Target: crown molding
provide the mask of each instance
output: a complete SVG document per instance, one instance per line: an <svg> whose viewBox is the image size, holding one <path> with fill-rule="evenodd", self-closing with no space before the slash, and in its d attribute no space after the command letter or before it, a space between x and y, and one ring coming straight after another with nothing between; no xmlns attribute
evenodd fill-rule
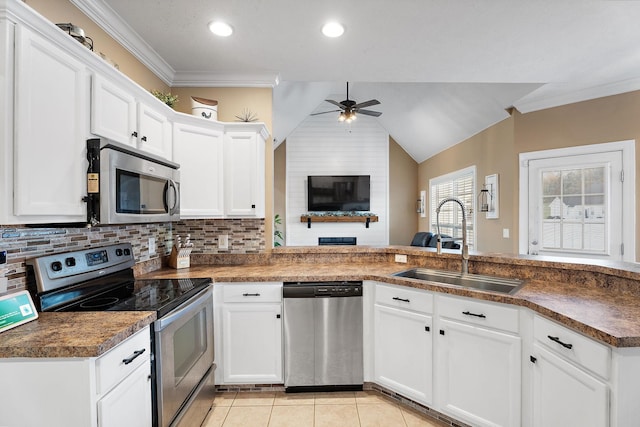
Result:
<svg viewBox="0 0 640 427"><path fill-rule="evenodd" d="M574 103L640 90L640 78L635 78L598 85L577 87L573 85L569 86L552 83L545 85L518 101L512 105L521 113L527 113Z"/></svg>
<svg viewBox="0 0 640 427"><path fill-rule="evenodd" d="M192 72L176 72L172 86L175 87L268 87L273 88L279 84L279 75L274 73L254 74L232 73L193 72Z"/></svg>
<svg viewBox="0 0 640 427"><path fill-rule="evenodd" d="M172 86L175 74L175 70L147 43L125 22L121 18L113 9L101 0L68 0L73 4L82 12L99 26L112 37L159 78L169 86Z"/></svg>

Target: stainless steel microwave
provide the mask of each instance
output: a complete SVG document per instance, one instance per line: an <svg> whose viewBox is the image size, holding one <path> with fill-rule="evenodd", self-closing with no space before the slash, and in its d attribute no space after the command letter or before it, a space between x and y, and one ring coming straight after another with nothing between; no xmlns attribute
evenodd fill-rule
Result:
<svg viewBox="0 0 640 427"><path fill-rule="evenodd" d="M142 153L122 144L109 140L96 138L87 140L87 158L89 162L87 174L87 220L90 225L163 222L178 220L180 211L179 165L151 154Z"/></svg>

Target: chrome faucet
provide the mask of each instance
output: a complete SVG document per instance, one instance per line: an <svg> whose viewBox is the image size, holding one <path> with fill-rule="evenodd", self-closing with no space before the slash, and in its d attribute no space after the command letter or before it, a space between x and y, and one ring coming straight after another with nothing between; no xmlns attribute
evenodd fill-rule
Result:
<svg viewBox="0 0 640 427"><path fill-rule="evenodd" d="M442 250L442 239L440 231L439 218L441 207L448 202L454 202L461 206L462 212L462 274L468 274L468 263L469 257L467 241L466 218L466 212L463 203L457 198L451 196L440 201L439 205L436 209L437 240L437 253L440 254Z"/></svg>

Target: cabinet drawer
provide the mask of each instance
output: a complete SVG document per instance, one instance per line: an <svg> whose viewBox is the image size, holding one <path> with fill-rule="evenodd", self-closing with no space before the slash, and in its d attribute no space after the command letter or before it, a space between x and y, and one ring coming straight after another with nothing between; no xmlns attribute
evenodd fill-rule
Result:
<svg viewBox="0 0 640 427"><path fill-rule="evenodd" d="M475 300L467 298L459 298L444 296L439 296L438 303L438 308L440 316L486 327L515 333L519 333L519 313L517 308L509 306Z"/></svg>
<svg viewBox="0 0 640 427"><path fill-rule="evenodd" d="M375 303L382 304L394 307L411 310L424 313L433 313L433 295L426 291L417 290L399 286L377 284L376 288Z"/></svg>
<svg viewBox="0 0 640 427"><path fill-rule="evenodd" d="M534 316L534 338L555 353L595 373L605 379L609 379L611 354L608 347L554 322L539 316Z"/></svg>
<svg viewBox="0 0 640 427"><path fill-rule="evenodd" d="M282 302L282 283L278 282L265 282L263 283L228 283L223 286L223 300L225 303L232 302Z"/></svg>
<svg viewBox="0 0 640 427"><path fill-rule="evenodd" d="M108 391L133 372L138 367L144 363L150 363L150 328L146 327L121 343L97 359L96 364L97 394L100 395Z"/></svg>

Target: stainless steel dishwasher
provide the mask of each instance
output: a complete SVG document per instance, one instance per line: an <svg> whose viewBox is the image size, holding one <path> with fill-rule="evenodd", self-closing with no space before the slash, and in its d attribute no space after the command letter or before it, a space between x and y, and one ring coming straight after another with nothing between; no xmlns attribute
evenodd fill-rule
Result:
<svg viewBox="0 0 640 427"><path fill-rule="evenodd" d="M362 282L296 282L283 284L284 313L284 365L285 387L288 392L324 389L361 389L363 382L363 327Z"/></svg>

